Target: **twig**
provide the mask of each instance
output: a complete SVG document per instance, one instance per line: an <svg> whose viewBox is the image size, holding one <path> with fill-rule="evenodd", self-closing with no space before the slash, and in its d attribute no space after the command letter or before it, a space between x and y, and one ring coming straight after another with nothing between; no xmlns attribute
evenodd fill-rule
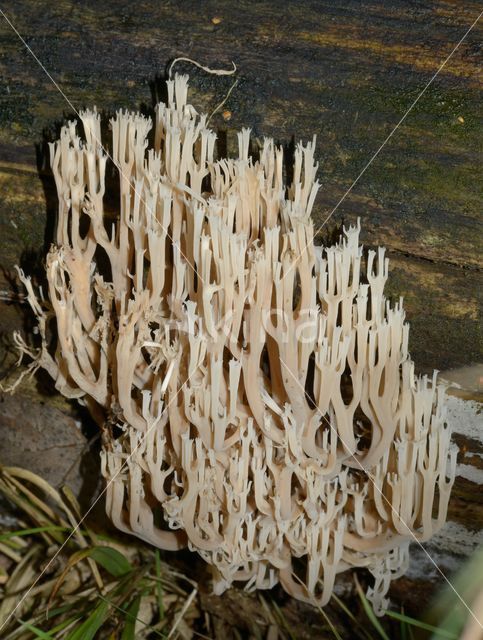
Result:
<svg viewBox="0 0 483 640"><path fill-rule="evenodd" d="M226 95L223 100L219 103L211 113L207 120L207 125L208 125L214 114L225 104L229 97L232 91L237 84L238 82L238 77L233 83L229 89Z"/></svg>
<svg viewBox="0 0 483 640"><path fill-rule="evenodd" d="M196 61L186 57L178 57L173 60L170 66L168 72L168 76L170 80L172 76L172 70L175 64L181 61L188 62L205 71L208 73L215 75L231 75L236 72L237 68L236 65L232 60L233 70L228 70L212 69L208 67L202 65Z"/></svg>
<svg viewBox="0 0 483 640"><path fill-rule="evenodd" d="M194 598L198 592L197 588L194 588L187 600L185 602L177 618L167 637L167 640L171 638L181 621L184 615L191 604Z"/></svg>

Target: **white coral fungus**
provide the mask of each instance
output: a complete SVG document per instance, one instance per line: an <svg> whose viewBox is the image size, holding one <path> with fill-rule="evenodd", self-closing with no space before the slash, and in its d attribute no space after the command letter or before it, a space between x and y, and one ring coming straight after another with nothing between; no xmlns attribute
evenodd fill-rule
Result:
<svg viewBox="0 0 483 640"><path fill-rule="evenodd" d="M256 161L249 154L249 129L238 134L239 157L215 160L215 135L187 101L188 77L178 76L168 84L168 104L157 105L152 149L147 147L152 120L120 110L112 120L112 166L101 144L101 120L96 110L81 113L85 142L80 139L73 121L62 128L60 140L51 146L51 162L59 198L56 241L47 258L50 307L36 299L31 281L21 273L31 305L38 317L42 344L36 361L50 372L62 394L85 402L103 423L102 471L107 481L107 512L117 527L161 548L175 550L187 545L212 566L217 594L239 579L250 589L267 589L280 582L286 591L297 598L322 606L330 599L336 575L352 567L366 567L376 579L368 594L378 614L384 610L390 580L405 571L410 540L425 541L444 524L456 464L444 407L444 389L434 378L416 377L408 351L408 328L401 302L391 306L382 293L389 271L383 248L368 252L366 261L359 243L359 227L349 227L335 246L315 246L310 215L318 187L313 142L296 147L290 187L285 187L283 150L266 138ZM119 183L120 201L114 213L104 203L106 177ZM55 317L57 344L53 350L46 332L50 317Z"/></svg>

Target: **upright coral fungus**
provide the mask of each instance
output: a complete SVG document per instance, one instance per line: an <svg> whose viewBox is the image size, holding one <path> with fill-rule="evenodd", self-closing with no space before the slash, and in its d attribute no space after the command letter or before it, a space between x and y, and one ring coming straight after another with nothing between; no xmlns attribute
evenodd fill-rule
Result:
<svg viewBox="0 0 483 640"><path fill-rule="evenodd" d="M87 404L103 424L102 472L106 480L106 510L117 527L161 548L175 550L187 545L212 566L217 594L239 579L252 589L269 588L279 582L290 595L321 606L329 601L337 574L353 567L366 567L376 579L368 594L378 614L384 610L389 582L406 569L410 540L425 541L444 524L456 463L444 410L444 389L434 378L416 377L408 351L408 328L401 302L391 306L383 292L389 269L383 248L363 256L358 226L348 228L335 246L315 246L311 214L318 187L313 142L296 146L291 186L285 187L283 150L266 138L256 161L249 155L249 129L238 134L239 158L214 160L215 135L187 101L188 77L178 76L168 84L168 104L157 105L152 149L147 150L151 119L120 110L112 120L112 159L120 182L119 212L115 217L104 209L105 172L115 172L101 144L100 115L94 110L81 113L85 142L80 139L73 121L62 129L60 140L51 146L51 160L59 201L56 241L46 259L50 302L38 302L31 281L21 273L31 306L38 317L42 346L36 354L17 336L20 347L30 352L55 380L58 391ZM57 345L53 350L46 326L55 317Z"/></svg>

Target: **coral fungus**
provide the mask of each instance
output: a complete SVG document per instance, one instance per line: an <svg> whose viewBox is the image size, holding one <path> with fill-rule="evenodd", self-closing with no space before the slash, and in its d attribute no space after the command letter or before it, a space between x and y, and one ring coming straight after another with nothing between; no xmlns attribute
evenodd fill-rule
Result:
<svg viewBox="0 0 483 640"><path fill-rule="evenodd" d="M391 305L383 296L389 265L383 248L364 255L359 242L359 226L350 226L334 246L315 246L311 212L318 188L313 142L296 146L290 186L284 185L284 151L265 138L257 160L250 157L250 130L238 133L238 158L215 158L215 135L187 101L188 77L178 76L168 83L168 104L157 105L151 149L147 149L152 120L141 115L119 111L113 119L111 157L101 145L100 115L94 110L81 112L85 142L72 121L62 128L60 140L51 146L51 160L59 201L56 241L47 257L49 302L38 301L30 280L20 273L38 320L43 345L37 354L17 337L17 341L54 377L58 391L87 404L103 425L102 471L107 482L107 512L117 527L161 548L175 550L187 545L212 566L217 594L239 579L249 588L270 588L278 582L296 598L321 605L329 600L337 574L352 567L366 567L376 579L368 594L377 612L384 610L390 580L405 570L410 540L426 541L445 521L455 464L444 407L444 389L434 378L416 377L408 351L408 328L401 302ZM104 205L106 174L118 180L120 200L115 216ZM49 319L56 318L56 347L47 334Z"/></svg>

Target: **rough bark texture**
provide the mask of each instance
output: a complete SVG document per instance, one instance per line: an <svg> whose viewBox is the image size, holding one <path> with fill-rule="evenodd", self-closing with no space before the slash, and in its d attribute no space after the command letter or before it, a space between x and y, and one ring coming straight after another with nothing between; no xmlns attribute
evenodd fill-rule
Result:
<svg viewBox="0 0 483 640"><path fill-rule="evenodd" d="M120 107L150 110L169 61L181 54L215 67L229 67L231 59L237 63L239 81L223 108L232 114L215 114L211 124L219 131L220 145L232 151L236 142L233 131L251 125L255 136L269 135L286 144L318 134L316 154L322 186L313 216L321 225L481 10L478 3L436 2L298 2L162 2L37 2L20 0L2 8L76 108L95 105L109 113ZM482 361L479 327L481 227L478 205L482 188L474 169L481 138L477 122L478 92L476 71L481 27L476 26L320 233L323 239L342 222L352 223L361 215L364 242L367 246L385 245L392 264L387 287L396 300L402 294L411 326L410 349L420 371L468 366ZM19 260L30 274L52 238L55 189L46 167L43 142L52 136L62 116L73 117L73 111L4 20L0 24L0 190L0 289L4 298L11 289L10 270ZM482 526L483 509L478 491L483 447L477 429L457 435L459 471L448 520L467 531L469 547L449 550L454 531L442 545L448 548L448 570L454 570L460 561L454 551L468 553ZM208 75L182 62L176 69L190 72L192 101L199 110L210 112L225 96L233 79ZM415 594L413 613L431 590L418 574L400 580L400 595ZM6 335L23 324L22 310L2 304L2 329Z"/></svg>

